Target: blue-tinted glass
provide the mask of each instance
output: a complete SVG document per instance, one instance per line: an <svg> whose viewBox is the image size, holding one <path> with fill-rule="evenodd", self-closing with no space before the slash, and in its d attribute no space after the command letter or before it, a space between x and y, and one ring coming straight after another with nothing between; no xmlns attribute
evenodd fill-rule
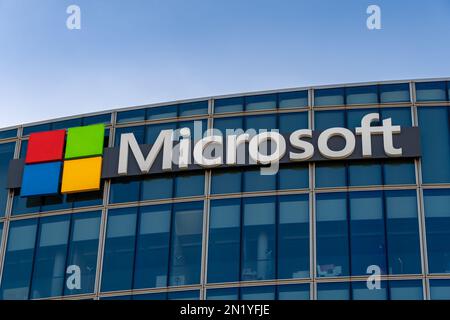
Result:
<svg viewBox="0 0 450 320"><path fill-rule="evenodd" d="M387 244L389 274L421 274L420 248L416 191L414 190L406 190L404 191L385 191L385 197Z"/></svg>
<svg viewBox="0 0 450 320"><path fill-rule="evenodd" d="M48 131L51 130L51 124L47 123L48 124L44 124L27 127L23 128L23 134L21 135L25 136L30 134L36 132Z"/></svg>
<svg viewBox="0 0 450 320"><path fill-rule="evenodd" d="M120 144L121 135L124 133L133 133L135 138L138 143L138 144L142 144L146 143L145 138L145 126L136 126L132 127L126 127L116 128L115 133L115 137L114 144L117 148Z"/></svg>
<svg viewBox="0 0 450 320"><path fill-rule="evenodd" d="M170 123L154 124L146 126L145 139L146 140L144 140L146 144L154 144L157 138L163 129L164 130L174 130L178 127L176 122L172 122Z"/></svg>
<svg viewBox="0 0 450 320"><path fill-rule="evenodd" d="M345 186L347 183L347 179L346 166L343 164L328 162L324 163L316 163L315 168L315 183L317 188L334 187Z"/></svg>
<svg viewBox="0 0 450 320"><path fill-rule="evenodd" d="M0 298L3 300L25 300L29 298L30 282L32 273L37 227L37 219L25 219L27 220L12 221L9 228L9 232L0 290Z"/></svg>
<svg viewBox="0 0 450 320"><path fill-rule="evenodd" d="M399 125L403 126L408 127L412 126L412 121L411 108L409 107L386 107L384 108L380 108L379 111L381 120L389 118L392 118L392 121L393 125Z"/></svg>
<svg viewBox="0 0 450 320"><path fill-rule="evenodd" d="M150 294L142 294L134 295L132 296L132 300L167 300L167 293L152 293Z"/></svg>
<svg viewBox="0 0 450 320"><path fill-rule="evenodd" d="M245 130L251 129L255 129L256 131L260 130L264 130L269 131L272 129L276 129L277 127L277 120L275 115L262 115L258 116L249 116L244 118L245 124Z"/></svg>
<svg viewBox="0 0 450 320"><path fill-rule="evenodd" d="M111 182L110 191L110 198L109 202L112 203L131 202L139 200L140 192L140 187L141 181L137 178L127 178L115 180Z"/></svg>
<svg viewBox="0 0 450 320"><path fill-rule="evenodd" d="M345 186L347 182L347 172L345 164L331 162L329 163L316 163L315 172L316 177L315 181L316 187L330 187ZM315 130L322 131L332 127L345 127L345 110L337 110L335 111L317 111L314 113L315 123Z"/></svg>
<svg viewBox="0 0 450 320"><path fill-rule="evenodd" d="M137 215L137 207L129 208L109 210L108 215L106 236L104 253L101 288L103 292L107 291L128 290L132 288L133 271L134 261Z"/></svg>
<svg viewBox="0 0 450 320"><path fill-rule="evenodd" d="M346 88L346 102L348 105L355 104L371 104L378 103L378 86L358 86L356 87L350 87Z"/></svg>
<svg viewBox="0 0 450 320"><path fill-rule="evenodd" d="M219 282L226 282L239 281L240 257L240 230L241 208L241 199L231 199L227 200L211 200L209 235L208 268L208 283Z"/></svg>
<svg viewBox="0 0 450 320"><path fill-rule="evenodd" d="M350 223L351 249L351 267L352 275L366 275L368 266L377 265L381 270L382 274L386 274L386 248L385 225L383 211L383 201L381 192L354 192L349 194Z"/></svg>
<svg viewBox="0 0 450 320"><path fill-rule="evenodd" d="M173 183L174 179L172 174L167 174L163 175L159 175L151 176L142 180L141 185L141 195L140 200L150 200L170 198L172 197L173 189Z"/></svg>
<svg viewBox="0 0 450 320"><path fill-rule="evenodd" d="M199 115L203 115L208 113L208 101L199 101L201 102L196 102L179 104L178 108L178 112L180 117L187 116Z"/></svg>
<svg viewBox="0 0 450 320"><path fill-rule="evenodd" d="M448 244L450 243L450 189L445 189L443 190L424 190L424 203L426 222L427 236L428 258L429 271L432 273L450 273L450 248Z"/></svg>
<svg viewBox="0 0 450 320"><path fill-rule="evenodd" d="M197 290L191 290L189 291L184 291L168 292L168 300L199 300L199 291Z"/></svg>
<svg viewBox="0 0 450 320"><path fill-rule="evenodd" d="M362 282L352 282L351 286L352 288L352 300L388 300L388 292L387 285L386 281L381 281L380 288L368 288L367 282L366 281Z"/></svg>
<svg viewBox="0 0 450 320"><path fill-rule="evenodd" d="M204 176L203 172L198 174L178 174L175 178L175 197L186 197L204 195Z"/></svg>
<svg viewBox="0 0 450 320"><path fill-rule="evenodd" d="M237 193L241 192L241 180L242 174L240 170L217 170L212 172L211 187L211 194L233 193Z"/></svg>
<svg viewBox="0 0 450 320"><path fill-rule="evenodd" d="M243 97L235 97L237 98L232 98L218 99L214 101L214 113L233 112L238 112L243 111L243 107L244 101Z"/></svg>
<svg viewBox="0 0 450 320"><path fill-rule="evenodd" d="M450 182L450 121L448 107L418 107L419 119L419 124L421 136L422 156L422 175L424 183L441 183Z"/></svg>
<svg viewBox="0 0 450 320"><path fill-rule="evenodd" d="M146 109L139 109L137 110L125 111L117 113L117 120L116 118L117 123L133 122L146 120L145 119Z"/></svg>
<svg viewBox="0 0 450 320"><path fill-rule="evenodd" d="M446 90L446 82L422 82L420 83L416 83L416 101L447 101Z"/></svg>
<svg viewBox="0 0 450 320"><path fill-rule="evenodd" d="M67 258L67 268L73 272L67 272L65 282L65 295L88 293L93 292L96 272L99 234L101 212L75 213L72 217L70 237L68 257ZM80 282L76 281L78 271Z"/></svg>
<svg viewBox="0 0 450 320"><path fill-rule="evenodd" d="M238 300L239 298L239 289L237 288L224 288L222 289L211 289L207 290L207 300L228 300L226 301L233 300Z"/></svg>
<svg viewBox="0 0 450 320"><path fill-rule="evenodd" d="M352 186L379 185L382 185L382 168L381 164L365 161L355 163L348 165L349 179L349 185Z"/></svg>
<svg viewBox="0 0 450 320"><path fill-rule="evenodd" d="M2 239L1 241L2 237L3 227L3 223L0 223L0 245L1 247Z"/></svg>
<svg viewBox="0 0 450 320"><path fill-rule="evenodd" d="M405 280L401 281L389 281L389 291L391 300L423 300L423 290L422 281L418 280Z"/></svg>
<svg viewBox="0 0 450 320"><path fill-rule="evenodd" d="M201 243L202 239L203 202L195 202L191 203L183 203L175 204L174 207L172 230L170 265L170 272L169 285L174 286L196 284L200 282Z"/></svg>
<svg viewBox="0 0 450 320"><path fill-rule="evenodd" d="M40 211L42 212L56 210L69 209L72 207L72 203L66 201L67 197L66 195L55 195L53 196L46 196L42 198L43 200L42 207L41 205Z"/></svg>
<svg viewBox="0 0 450 320"><path fill-rule="evenodd" d="M8 169L10 160L12 160L14 156L15 143L8 143L4 144L0 144L0 218L5 215L6 204L8 193L6 186Z"/></svg>
<svg viewBox="0 0 450 320"><path fill-rule="evenodd" d="M296 195L294 196L280 196L278 199L278 246L278 261L277 268L278 274L277 279L304 278L309 278L309 199L308 195Z"/></svg>
<svg viewBox="0 0 450 320"><path fill-rule="evenodd" d="M347 110L347 123L346 127L351 130L355 130L353 129L361 126L361 121L364 116L371 113L379 113L379 109L373 108L370 108L366 109L355 109ZM374 122L373 121L372 126L381 124L381 118L379 122ZM395 121L392 122L395 124Z"/></svg>
<svg viewBox="0 0 450 320"><path fill-rule="evenodd" d="M278 189L282 190L287 189L294 189L307 188L309 185L309 172L308 165L304 165L300 164L295 166L281 167L278 173L279 180L279 184Z"/></svg>
<svg viewBox="0 0 450 320"><path fill-rule="evenodd" d="M17 129L12 129L10 130L0 131L0 139L2 139L13 138L17 136Z"/></svg>
<svg viewBox="0 0 450 320"><path fill-rule="evenodd" d="M146 113L147 120L151 120L169 118L176 118L177 116L177 106L165 106L161 107L157 107L149 108L147 110L147 115Z"/></svg>
<svg viewBox="0 0 450 320"><path fill-rule="evenodd" d="M110 124L111 120L111 114L107 113L108 114L103 114L92 116L87 117L83 118L83 125L99 124L101 123L106 124Z"/></svg>
<svg viewBox="0 0 450 320"><path fill-rule="evenodd" d="M349 275L349 251L348 234L347 201L345 193L331 193L329 194L317 194L316 199L316 226L317 248L317 277L332 277Z"/></svg>
<svg viewBox="0 0 450 320"><path fill-rule="evenodd" d="M23 158L22 159L26 157L27 148L28 144L28 140L22 140L21 143L20 154L19 158Z"/></svg>
<svg viewBox="0 0 450 320"><path fill-rule="evenodd" d="M156 206L148 206L140 208L140 213L135 262L134 289L144 288L163 287L167 286L167 279L169 255L170 232L171 214L171 205L160 205Z"/></svg>
<svg viewBox="0 0 450 320"><path fill-rule="evenodd" d="M34 299L58 296L62 296L64 285L65 269L65 265L67 253L67 248L69 239L70 215L57 216L41 218L39 224L39 228L34 261L34 266L30 299Z"/></svg>
<svg viewBox="0 0 450 320"><path fill-rule="evenodd" d="M278 295L278 300L310 300L310 285L308 284L296 284L294 285L285 285L279 286L277 287Z"/></svg>
<svg viewBox="0 0 450 320"><path fill-rule="evenodd" d="M430 280L430 298L433 300L450 300L450 280Z"/></svg>
<svg viewBox="0 0 450 320"><path fill-rule="evenodd" d="M345 283L317 283L317 300L350 300L350 283L349 282Z"/></svg>
<svg viewBox="0 0 450 320"><path fill-rule="evenodd" d="M385 161L383 164L383 171L384 183L385 185L400 184L416 184L415 171L415 167L413 159L409 161L407 160L403 161L395 160L390 161Z"/></svg>
<svg viewBox="0 0 450 320"><path fill-rule="evenodd" d="M15 191L13 202L12 214L13 216L18 215L39 212L41 204L42 204L42 198L40 197L20 197L19 192Z"/></svg>
<svg viewBox="0 0 450 320"><path fill-rule="evenodd" d="M254 287L242 287L241 290L241 300L275 300L275 286L258 286Z"/></svg>
<svg viewBox="0 0 450 320"><path fill-rule="evenodd" d="M196 120L194 121L187 121L177 122L177 127L178 129L185 128L185 127L190 129L191 135L191 139L192 139L194 143L199 140L203 138L204 133L206 132L208 128L207 121L205 120Z"/></svg>
<svg viewBox="0 0 450 320"><path fill-rule="evenodd" d="M450 102L450 81L448 81L447 84L447 98Z"/></svg>
<svg viewBox="0 0 450 320"><path fill-rule="evenodd" d="M278 128L280 133L284 133L288 134L293 132L299 129L303 129L308 128L308 113L306 112L299 112L295 113L291 113L281 114L277 117L279 117L279 124Z"/></svg>
<svg viewBox="0 0 450 320"><path fill-rule="evenodd" d="M410 100L409 83L403 83L401 84L393 84L381 85L379 86L380 96L380 102L383 103L409 102Z"/></svg>
<svg viewBox="0 0 450 320"><path fill-rule="evenodd" d="M72 202L74 208L78 208L82 207L93 206L102 205L103 201L103 191L104 183L101 184L101 189L98 191L88 192L75 194L71 194L67 195L67 201Z"/></svg>
<svg viewBox="0 0 450 320"><path fill-rule="evenodd" d="M278 95L279 103L279 107L280 109L287 108L295 108L304 107L308 106L308 91L304 90L306 91L301 91L291 92L281 93Z"/></svg>
<svg viewBox="0 0 450 320"><path fill-rule="evenodd" d="M243 223L241 275L241 280L245 281L252 280L266 280L275 278L275 260L276 256L275 233L275 223L276 205L274 197L263 197L259 198L247 198L243 199Z"/></svg>
<svg viewBox="0 0 450 320"><path fill-rule="evenodd" d="M100 300L132 300L132 296L128 295L124 296L115 296L105 297L101 297Z"/></svg>
<svg viewBox="0 0 450 320"><path fill-rule="evenodd" d="M80 118L76 119L73 119L57 122L52 123L51 125L51 129L54 130L61 129L65 129L73 127L77 127L82 125L82 119Z"/></svg>
<svg viewBox="0 0 450 320"><path fill-rule="evenodd" d="M245 110L247 111L256 110L275 109L277 105L277 98L276 94L269 94L265 95L249 96L245 98Z"/></svg>
<svg viewBox="0 0 450 320"><path fill-rule="evenodd" d="M320 89L314 90L314 105L317 106L340 105L344 105L344 88L332 88L330 89Z"/></svg>
<svg viewBox="0 0 450 320"><path fill-rule="evenodd" d="M218 130L221 132L223 136L227 136L227 129L230 130L239 130L237 129L243 130L244 128L243 124L244 120L242 117L228 117L226 118L218 118L214 119L214 128ZM236 133L237 134L240 132Z"/></svg>
<svg viewBox="0 0 450 320"><path fill-rule="evenodd" d="M243 173L243 191L246 192L262 191L271 190L276 190L276 185L277 175L262 175L260 168L254 168L250 169L246 169Z"/></svg>

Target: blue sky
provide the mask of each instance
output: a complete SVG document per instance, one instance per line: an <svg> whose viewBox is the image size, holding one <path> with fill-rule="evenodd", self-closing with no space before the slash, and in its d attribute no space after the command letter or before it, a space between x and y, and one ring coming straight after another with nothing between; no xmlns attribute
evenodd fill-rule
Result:
<svg viewBox="0 0 450 320"><path fill-rule="evenodd" d="M0 106L1 110L0 127L107 109L213 95L302 86L354 82L450 76L450 0L417 1L393 0L291 0L73 0L0 0ZM371 3L381 6L382 29L370 31L366 27L366 9ZM66 7L76 3L81 9L81 30L67 30L66 25Z"/></svg>

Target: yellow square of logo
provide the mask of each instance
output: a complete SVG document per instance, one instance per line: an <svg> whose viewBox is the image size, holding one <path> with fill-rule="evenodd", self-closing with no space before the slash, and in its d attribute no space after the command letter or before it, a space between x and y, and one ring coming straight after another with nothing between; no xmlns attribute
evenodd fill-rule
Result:
<svg viewBox="0 0 450 320"><path fill-rule="evenodd" d="M92 191L99 190L100 188L101 169L102 163L102 157L91 157L93 158L88 158L64 161L62 181L61 193L70 193Z"/></svg>

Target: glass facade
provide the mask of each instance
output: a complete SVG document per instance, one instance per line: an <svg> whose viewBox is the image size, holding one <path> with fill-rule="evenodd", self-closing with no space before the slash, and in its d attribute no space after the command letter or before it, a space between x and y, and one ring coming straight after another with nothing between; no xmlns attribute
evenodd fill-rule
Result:
<svg viewBox="0 0 450 320"><path fill-rule="evenodd" d="M50 298L147 300L162 299L288 300L367 299L450 299L450 85L448 80L435 80L325 87L224 97L114 111L107 113L5 129L0 132L0 235L0 299L46 299ZM100 191L69 195L21 198L19 190L9 191L5 187L10 159L24 157L30 133L100 123L106 126L105 146L119 146L120 134L132 132L140 144L152 144L161 130L189 127L197 138L208 129L216 129L227 135L227 129L278 129L282 134L305 128L321 130L336 126L355 130L366 113L378 112L383 119L391 118L394 125L420 127L422 158L414 160L401 159L319 162L282 164L276 175L261 175L258 168L222 168L103 180ZM380 283L374 287L371 281L378 271Z"/></svg>

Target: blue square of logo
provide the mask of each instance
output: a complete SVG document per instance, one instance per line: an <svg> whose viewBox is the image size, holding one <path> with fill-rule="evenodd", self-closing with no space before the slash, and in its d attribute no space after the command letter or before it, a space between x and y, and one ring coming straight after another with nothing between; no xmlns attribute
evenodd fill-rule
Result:
<svg viewBox="0 0 450 320"><path fill-rule="evenodd" d="M44 195L57 194L59 190L59 185L62 163L63 162L48 162L50 163L35 164L25 165L24 168L22 180L21 191L20 193L21 197L34 196L40 196Z"/></svg>

